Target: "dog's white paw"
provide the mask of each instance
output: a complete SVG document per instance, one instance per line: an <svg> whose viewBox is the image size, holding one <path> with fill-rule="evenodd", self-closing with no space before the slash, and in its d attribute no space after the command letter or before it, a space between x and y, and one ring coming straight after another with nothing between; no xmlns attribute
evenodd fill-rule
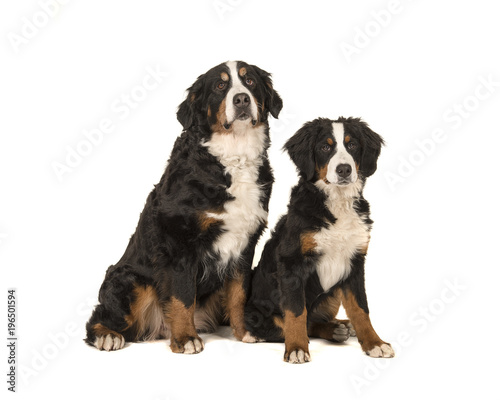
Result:
<svg viewBox="0 0 500 400"><path fill-rule="evenodd" d="M365 353L371 357L378 358L391 358L395 356L395 353L390 344L383 344L379 346L376 346L372 349Z"/></svg>
<svg viewBox="0 0 500 400"><path fill-rule="evenodd" d="M94 342L94 346L99 350L103 350L108 351L118 350L123 348L125 344L125 340L122 335L115 333L117 334L109 334L101 336L98 336Z"/></svg>
<svg viewBox="0 0 500 400"><path fill-rule="evenodd" d="M287 358L286 354L285 357L285 361L292 364L301 364L307 362L311 360L310 354L307 352L301 349L296 349L296 350L291 351Z"/></svg>
<svg viewBox="0 0 500 400"><path fill-rule="evenodd" d="M184 344L184 349L183 354L196 354L201 352L204 348L203 343L201 339L195 338L194 340L190 340Z"/></svg>
<svg viewBox="0 0 500 400"><path fill-rule="evenodd" d="M249 343L255 343L260 341L260 340L252 335L248 332L246 332L242 339L242 342Z"/></svg>

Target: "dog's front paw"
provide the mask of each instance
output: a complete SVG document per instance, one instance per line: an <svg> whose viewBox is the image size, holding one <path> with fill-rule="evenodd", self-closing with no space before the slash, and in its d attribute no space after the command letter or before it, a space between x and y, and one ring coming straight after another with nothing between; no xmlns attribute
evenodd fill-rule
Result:
<svg viewBox="0 0 500 400"><path fill-rule="evenodd" d="M301 364L307 362L309 362L311 359L308 349L296 348L290 351L286 351L284 357L284 361L293 364Z"/></svg>
<svg viewBox="0 0 500 400"><path fill-rule="evenodd" d="M110 332L109 334L97 336L94 342L94 346L99 350L103 350L108 351L118 350L123 348L125 344L125 339L121 334L114 332Z"/></svg>
<svg viewBox="0 0 500 400"><path fill-rule="evenodd" d="M170 345L172 352L176 353L189 354L196 354L201 352L204 348L203 342L201 338L197 337L188 337L183 340L178 340L172 339Z"/></svg>
<svg viewBox="0 0 500 400"><path fill-rule="evenodd" d="M386 343L382 343L384 344L374 346L371 350L366 351L366 354L370 356L370 357L379 358L391 358L395 356L395 353L393 349L390 344Z"/></svg>

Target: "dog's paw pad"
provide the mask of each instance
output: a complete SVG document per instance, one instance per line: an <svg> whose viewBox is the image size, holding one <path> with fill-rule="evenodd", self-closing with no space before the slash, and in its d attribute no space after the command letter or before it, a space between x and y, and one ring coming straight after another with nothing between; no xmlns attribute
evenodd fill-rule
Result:
<svg viewBox="0 0 500 400"><path fill-rule="evenodd" d="M372 349L365 353L371 357L378 358L391 358L395 356L395 353L390 344L385 343L379 346L376 346Z"/></svg>
<svg viewBox="0 0 500 400"><path fill-rule="evenodd" d="M108 351L118 350L123 348L125 344L125 340L123 336L117 333L112 333L105 335L101 336L97 336L94 342L94 346L99 350L103 350Z"/></svg>

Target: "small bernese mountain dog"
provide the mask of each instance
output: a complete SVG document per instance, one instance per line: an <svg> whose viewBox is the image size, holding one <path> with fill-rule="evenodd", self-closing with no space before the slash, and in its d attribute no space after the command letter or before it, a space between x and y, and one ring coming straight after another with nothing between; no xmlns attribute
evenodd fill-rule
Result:
<svg viewBox="0 0 500 400"><path fill-rule="evenodd" d="M372 131L366 123L357 118L339 118L338 120L318 119L307 123L283 146L300 172L300 181L292 190L287 214L281 217L270 239L265 246L260 262L253 272L250 295L245 310L246 326L251 335L263 341L285 341L284 360L291 363L309 362L308 337L318 337L341 343L356 334L363 350L372 357L394 357L391 345L381 340L371 325L364 283L364 265L369 241L372 221L369 216L369 205L363 196L363 188L367 178L375 172L383 140L378 134ZM336 316L342 303L350 320L337 320Z"/></svg>
<svg viewBox="0 0 500 400"><path fill-rule="evenodd" d="M277 119L283 102L273 87L269 72L240 61L221 63L199 77L188 90L187 98L179 106L177 117L184 129L175 143L165 172L148 197L136 229L121 259L108 269L99 292L99 302L86 326L87 332L86 342L100 350L110 351L123 348L126 342L144 341L170 337L172 352L188 354L200 353L204 343L197 333L212 331L224 318L228 319L237 340L254 341L245 329L244 312L255 246L266 224L273 177L267 153L270 144L268 114Z"/></svg>

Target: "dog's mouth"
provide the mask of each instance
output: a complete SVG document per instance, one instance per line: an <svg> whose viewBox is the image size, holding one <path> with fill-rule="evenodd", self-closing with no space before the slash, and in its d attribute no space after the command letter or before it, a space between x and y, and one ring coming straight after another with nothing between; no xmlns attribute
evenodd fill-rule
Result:
<svg viewBox="0 0 500 400"><path fill-rule="evenodd" d="M346 179L342 179L333 184L338 186L346 186L352 183L350 180ZM332 184L329 180L325 177L323 180L325 183L329 185Z"/></svg>
<svg viewBox="0 0 500 400"><path fill-rule="evenodd" d="M238 120L243 121L249 118L250 118L249 114L245 113L247 112L244 112L244 111L240 113L236 118Z"/></svg>
<svg viewBox="0 0 500 400"><path fill-rule="evenodd" d="M252 120L251 121L251 122L254 127L257 123L257 120L252 118L250 114L249 115L246 111L242 111L241 113L237 115L235 119L231 123L227 122L226 121L223 125L226 130L228 130L230 129L233 122L237 120L240 121Z"/></svg>

